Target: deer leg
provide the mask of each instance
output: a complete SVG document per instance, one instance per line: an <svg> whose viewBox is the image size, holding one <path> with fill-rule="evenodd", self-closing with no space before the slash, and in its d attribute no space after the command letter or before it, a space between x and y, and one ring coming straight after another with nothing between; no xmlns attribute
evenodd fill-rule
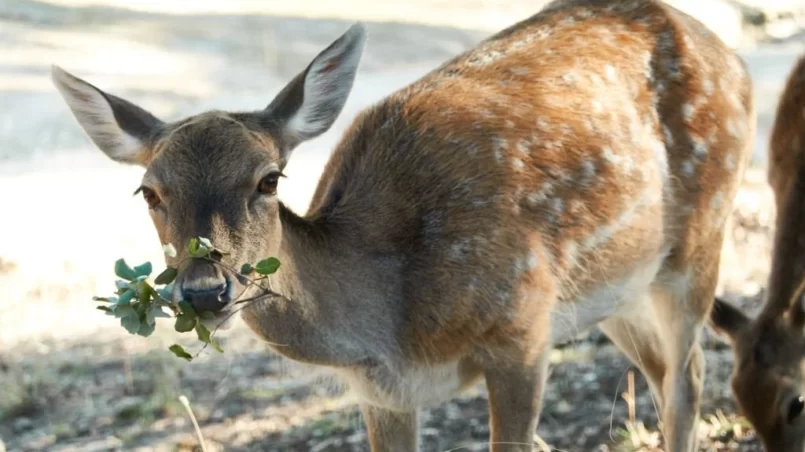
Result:
<svg viewBox="0 0 805 452"><path fill-rule="evenodd" d="M649 296L646 294L646 303L641 303L627 313L600 322L598 326L605 335L625 354L647 379L654 401L658 416L660 417L664 406L663 381L667 366L665 360L663 344L659 331L660 327Z"/></svg>
<svg viewBox="0 0 805 452"><path fill-rule="evenodd" d="M696 268L685 267L682 272L673 272L672 276L661 277L653 298L661 327L660 331L665 345L665 354L668 365L662 388L666 404L662 415L663 431L668 451L692 451L697 449L696 429L700 414L700 400L704 382L705 364L704 355L699 342L700 335L714 297L717 280L719 259L717 255L708 259L700 257L696 259Z"/></svg>
<svg viewBox="0 0 805 452"><path fill-rule="evenodd" d="M364 404L361 408L367 429L368 437L372 452L419 452L418 412L398 412Z"/></svg>
<svg viewBox="0 0 805 452"><path fill-rule="evenodd" d="M548 373L550 347L546 346L534 359L519 363L500 363L496 366L486 366L484 373L489 396L490 426L490 452L511 452L532 451L541 407L542 396Z"/></svg>

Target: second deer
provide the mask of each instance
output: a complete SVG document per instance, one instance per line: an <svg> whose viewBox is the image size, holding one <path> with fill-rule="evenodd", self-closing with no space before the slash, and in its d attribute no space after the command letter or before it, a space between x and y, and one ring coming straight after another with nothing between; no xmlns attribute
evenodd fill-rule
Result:
<svg viewBox="0 0 805 452"><path fill-rule="evenodd" d="M727 336L734 349L735 360L731 382L732 389L741 410L753 425L768 451L802 452L805 448L805 329L805 57L800 57L789 75L780 97L770 138L770 154L768 170L768 180L774 196L776 208L776 221L772 254L773 258L764 303L758 315L753 319L721 298L716 299L711 318L715 330Z"/></svg>

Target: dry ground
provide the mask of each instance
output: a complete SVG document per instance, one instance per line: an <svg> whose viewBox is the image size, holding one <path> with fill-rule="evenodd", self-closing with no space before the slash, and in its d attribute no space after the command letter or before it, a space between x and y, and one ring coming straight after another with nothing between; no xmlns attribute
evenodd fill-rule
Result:
<svg viewBox="0 0 805 452"><path fill-rule="evenodd" d="M177 338L162 331L147 339L130 336L92 306L91 295L108 293L113 282L112 265L117 257L160 263L160 249L140 199L130 197L141 175L138 169L113 165L91 147L48 81L48 64L56 63L169 119L211 108L261 108L284 82L359 16L368 21L370 37L363 66L345 113L330 133L299 148L289 166L279 194L292 208L303 212L329 150L356 111L482 38L490 31L522 17L535 2L405 2L413 10L373 8L338 18L301 11L311 2L265 2L257 11L193 12L188 1L178 15L156 12L143 1L136 12L113 7L67 7L79 0L1 0L0 9L0 106L0 218L0 437L9 451L192 450L198 443L178 396L187 395L211 450L246 451L368 451L362 422L349 395L323 374L272 355L241 325L223 336L224 355L205 353L191 364L171 356L165 348ZM552 447L562 450L656 450L656 415L642 375L634 373L635 419L647 427L627 429L630 405L624 397L631 365L595 330L556 350L539 434ZM751 171L737 201L729 243L725 248L719 293L751 310L757 310L767 272L773 209L762 168ZM701 450L759 450L756 441L736 413L726 384L731 368L731 352L708 333L704 338L708 362ZM424 414L425 451L486 450L488 434L485 392L481 385L464 396ZM767 130L783 77L801 48L800 39L785 43L744 52L756 82L760 130L757 150L762 165Z"/></svg>

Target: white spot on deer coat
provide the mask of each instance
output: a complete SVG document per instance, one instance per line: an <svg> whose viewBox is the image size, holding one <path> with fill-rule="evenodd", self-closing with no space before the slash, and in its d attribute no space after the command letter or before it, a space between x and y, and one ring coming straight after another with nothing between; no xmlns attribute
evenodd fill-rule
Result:
<svg viewBox="0 0 805 452"><path fill-rule="evenodd" d="M605 72L606 76L609 81L616 81L617 77L617 72L615 68L615 67L610 64L608 64L607 66L606 64Z"/></svg>

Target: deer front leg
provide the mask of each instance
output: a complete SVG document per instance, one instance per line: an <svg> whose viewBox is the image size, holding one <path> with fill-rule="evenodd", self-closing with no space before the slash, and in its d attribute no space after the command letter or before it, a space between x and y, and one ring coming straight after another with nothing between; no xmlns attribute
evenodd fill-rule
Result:
<svg viewBox="0 0 805 452"><path fill-rule="evenodd" d="M495 452L530 452L534 450L534 438L541 409L542 396L548 372L549 355L550 347L545 347L535 358L521 362L498 362L498 366L488 366L484 371L489 397L490 431L490 451Z"/></svg>
<svg viewBox="0 0 805 452"><path fill-rule="evenodd" d="M363 404L361 408L367 429L368 437L372 452L419 452L418 412L398 412Z"/></svg>

